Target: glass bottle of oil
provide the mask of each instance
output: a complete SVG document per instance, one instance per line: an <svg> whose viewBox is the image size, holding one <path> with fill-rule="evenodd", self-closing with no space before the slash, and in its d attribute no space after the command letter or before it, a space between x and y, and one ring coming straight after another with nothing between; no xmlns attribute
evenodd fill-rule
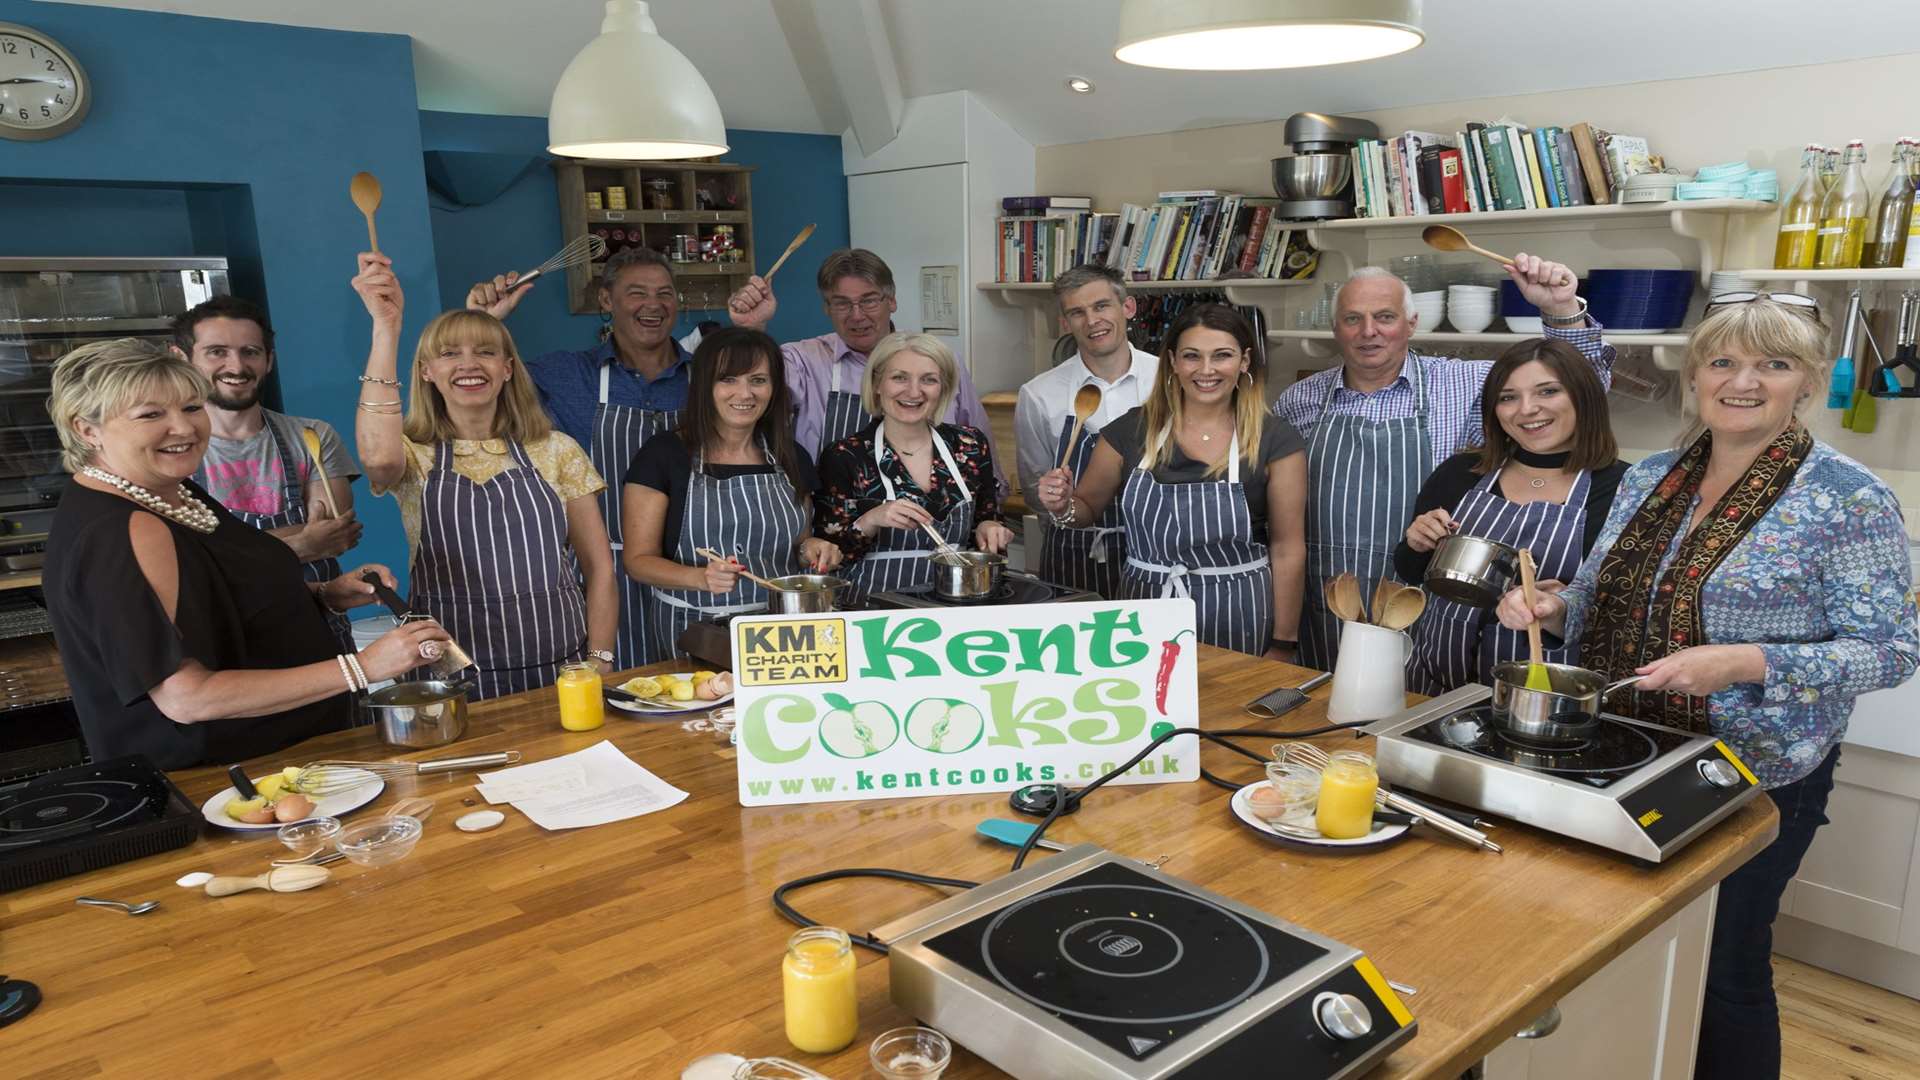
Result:
<svg viewBox="0 0 1920 1080"><path fill-rule="evenodd" d="M1908 165L1914 148L1904 137L1895 144L1888 184L1876 208L1863 251L1861 265L1867 268L1889 268L1903 265L1915 200L1915 190Z"/></svg>
<svg viewBox="0 0 1920 1080"><path fill-rule="evenodd" d="M1841 168L1841 153L1839 149L1822 145L1821 150L1822 157L1821 162L1822 192L1823 196L1831 191L1838 179Z"/></svg>
<svg viewBox="0 0 1920 1080"><path fill-rule="evenodd" d="M1816 144L1809 144L1804 148L1799 179L1782 206L1776 248L1775 269L1811 269L1814 265L1817 243L1817 231L1824 193L1821 172L1824 156L1824 149Z"/></svg>
<svg viewBox="0 0 1920 1080"><path fill-rule="evenodd" d="M1869 219L1870 190L1865 179L1865 142L1856 139L1849 142L1845 152L1841 174L1823 204L1815 266L1819 269L1846 269L1859 267Z"/></svg>

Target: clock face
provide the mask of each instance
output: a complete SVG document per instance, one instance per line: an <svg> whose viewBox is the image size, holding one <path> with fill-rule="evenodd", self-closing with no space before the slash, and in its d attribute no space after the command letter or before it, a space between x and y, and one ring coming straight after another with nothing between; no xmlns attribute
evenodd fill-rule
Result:
<svg viewBox="0 0 1920 1080"><path fill-rule="evenodd" d="M0 134L17 138L44 138L70 131L83 118L88 104L84 73L68 53L46 37L24 27L0 23Z"/></svg>

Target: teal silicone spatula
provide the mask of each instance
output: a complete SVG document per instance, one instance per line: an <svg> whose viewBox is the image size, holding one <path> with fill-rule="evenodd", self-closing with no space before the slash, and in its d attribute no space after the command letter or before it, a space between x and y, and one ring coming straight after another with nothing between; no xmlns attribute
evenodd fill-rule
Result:
<svg viewBox="0 0 1920 1080"><path fill-rule="evenodd" d="M1036 825L1007 819L990 819L982 820L976 827L977 833L988 838L1016 848L1023 846ZM1067 845L1043 838L1034 846L1053 851L1064 851Z"/></svg>

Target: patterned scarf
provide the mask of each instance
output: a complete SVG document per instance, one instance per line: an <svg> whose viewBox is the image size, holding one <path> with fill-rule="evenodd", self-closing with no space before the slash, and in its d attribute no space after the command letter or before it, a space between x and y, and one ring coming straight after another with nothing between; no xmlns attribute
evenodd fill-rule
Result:
<svg viewBox="0 0 1920 1080"><path fill-rule="evenodd" d="M1583 639L1582 662L1612 679L1626 678L1645 663L1706 641L1700 602L1704 585L1718 565L1784 492L1813 446L1813 438L1797 420L1758 455L1742 479L1733 485L1695 529L1686 535L1665 575L1658 574L1661 561L1676 536L1685 530L1710 457L1712 433L1704 433L1686 449L1629 520L1601 563ZM1627 714L1642 720L1702 733L1710 730L1706 697L1652 692L1613 699Z"/></svg>

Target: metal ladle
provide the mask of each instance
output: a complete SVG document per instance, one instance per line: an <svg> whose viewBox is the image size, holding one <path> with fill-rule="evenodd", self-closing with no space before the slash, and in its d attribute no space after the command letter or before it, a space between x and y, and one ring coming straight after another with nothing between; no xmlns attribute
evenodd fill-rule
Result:
<svg viewBox="0 0 1920 1080"><path fill-rule="evenodd" d="M159 901L154 900L131 904L114 900L89 897L76 898L77 905L102 907L120 910L129 915L134 916L144 915L159 907Z"/></svg>

